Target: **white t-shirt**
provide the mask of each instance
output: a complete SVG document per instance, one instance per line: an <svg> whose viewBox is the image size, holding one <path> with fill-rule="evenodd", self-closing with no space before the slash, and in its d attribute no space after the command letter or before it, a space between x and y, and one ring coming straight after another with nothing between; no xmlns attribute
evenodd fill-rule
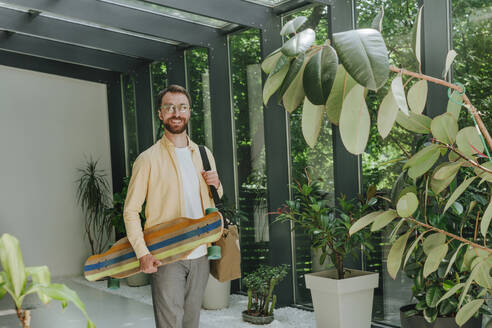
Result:
<svg viewBox="0 0 492 328"><path fill-rule="evenodd" d="M184 216L189 218L196 219L203 217L203 212L201 203L199 182L195 168L191 156L191 151L188 147L180 148L175 147L176 155L181 175L185 205L185 211ZM195 249L188 255L187 259L195 259L203 256L207 254L207 245L201 245Z"/></svg>

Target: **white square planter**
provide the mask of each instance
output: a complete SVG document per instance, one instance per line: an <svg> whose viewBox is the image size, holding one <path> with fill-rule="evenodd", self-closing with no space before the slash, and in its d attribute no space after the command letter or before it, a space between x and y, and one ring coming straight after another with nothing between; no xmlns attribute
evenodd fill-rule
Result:
<svg viewBox="0 0 492 328"><path fill-rule="evenodd" d="M306 285L311 291L317 325L318 328L370 328L371 324L372 309L374 288L378 287L378 274L356 270L346 270L345 279L339 280L336 279L337 275L336 270L330 270L305 275Z"/></svg>

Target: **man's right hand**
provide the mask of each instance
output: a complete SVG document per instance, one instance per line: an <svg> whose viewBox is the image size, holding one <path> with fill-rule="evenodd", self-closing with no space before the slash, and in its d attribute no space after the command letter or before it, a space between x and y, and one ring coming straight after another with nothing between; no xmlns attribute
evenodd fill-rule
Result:
<svg viewBox="0 0 492 328"><path fill-rule="evenodd" d="M157 272L157 267L162 264L161 263L160 261L156 259L153 255L149 253L150 254L145 255L139 259L140 263L140 271L144 272L145 273L153 273Z"/></svg>

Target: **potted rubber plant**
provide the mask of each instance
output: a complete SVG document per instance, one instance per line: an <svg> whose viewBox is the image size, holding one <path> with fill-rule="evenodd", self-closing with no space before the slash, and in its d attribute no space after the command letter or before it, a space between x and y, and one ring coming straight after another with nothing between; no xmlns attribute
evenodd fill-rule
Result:
<svg viewBox="0 0 492 328"><path fill-rule="evenodd" d="M274 319L274 310L276 303L276 295L273 294L275 287L287 274L288 265L274 266L260 265L257 270L247 275L243 280L243 282L248 291L248 309L242 312L242 317L244 321L255 324L270 324Z"/></svg>
<svg viewBox="0 0 492 328"><path fill-rule="evenodd" d="M15 312L20 321L23 328L29 328L31 319L31 310L22 308L23 301L27 295L36 293L41 301L45 304L49 303L53 299L61 302L63 308L66 308L68 302L72 302L83 313L87 320L87 328L95 328L95 324L89 318L84 305L75 291L62 284L51 283L51 277L50 272L47 266L25 267L18 239L6 233L0 237L0 261L3 271L0 271L0 298L4 297L7 293L11 297L15 306Z"/></svg>
<svg viewBox="0 0 492 328"><path fill-rule="evenodd" d="M323 264L328 258L334 268L305 275L306 287L310 289L318 327L370 327L371 319L374 288L378 286L379 274L346 268L343 261L349 254L357 259L359 250L363 249L367 255L373 248L370 242L370 233L364 230L350 236L349 231L352 223L376 205L377 201L375 188L370 188L366 195L360 197L356 200L346 200L343 196L338 199L338 207L333 206L320 187L318 181L308 179L304 184L297 182L292 185L294 192L293 200L286 201L285 205L274 214L279 214L274 222L293 221L295 229L303 229L311 239L312 246L321 254L319 259L313 259Z"/></svg>
<svg viewBox="0 0 492 328"><path fill-rule="evenodd" d="M418 303L401 308L401 320L403 327L481 327L481 314L491 313L486 303L492 296L492 250L490 246L492 239L491 221L492 217L492 158L490 154L492 139L477 110L465 94L465 87L419 73L391 67L397 74L391 83L391 88L381 104L378 112L385 114L378 121L378 129L382 137L387 136L395 122L403 128L418 135L418 148L408 154L402 173L393 188L391 199L387 199L388 210L370 213L351 225L352 234L371 224L371 231L377 231L390 224L396 224L390 239L391 248L387 260L387 270L394 279L401 268L414 280L412 292ZM447 87L449 100L444 113L431 118L423 113L426 104L428 83L434 83ZM454 55L451 50L446 59L445 77L452 64ZM459 117L469 114L473 125ZM416 80L412 85L409 78L403 85L403 76Z"/></svg>

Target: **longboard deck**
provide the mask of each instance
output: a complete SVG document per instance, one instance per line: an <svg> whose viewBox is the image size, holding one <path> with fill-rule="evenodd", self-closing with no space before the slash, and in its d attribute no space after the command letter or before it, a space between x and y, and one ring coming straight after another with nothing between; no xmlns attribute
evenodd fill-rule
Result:
<svg viewBox="0 0 492 328"><path fill-rule="evenodd" d="M219 240L223 232L223 220L222 215L218 212L213 212L200 219L193 219L181 217L172 220L149 228L144 231L144 239L149 250L154 257L162 262L162 265L178 261L184 259L198 246ZM132 247L126 237L117 241L109 250L104 253L91 256L88 258L84 266L84 275L87 280L92 281L110 276L116 278L124 278L140 272L140 264Z"/></svg>

